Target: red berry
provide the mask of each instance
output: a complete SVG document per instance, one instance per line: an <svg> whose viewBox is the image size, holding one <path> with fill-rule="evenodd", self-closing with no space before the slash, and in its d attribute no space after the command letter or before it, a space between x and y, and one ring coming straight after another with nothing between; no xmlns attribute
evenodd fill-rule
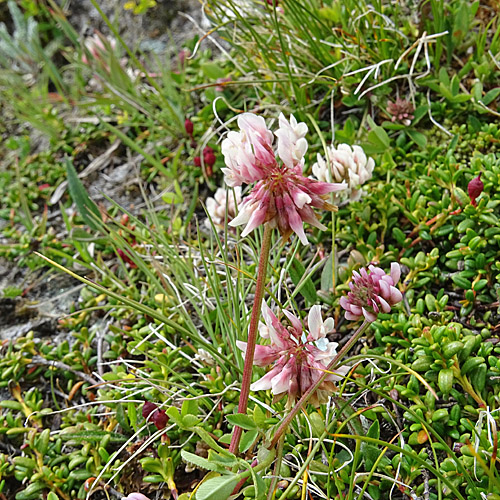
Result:
<svg viewBox="0 0 500 500"><path fill-rule="evenodd" d="M203 155L207 155L209 153L213 153L213 149L209 146L206 146L203 151Z"/></svg>
<svg viewBox="0 0 500 500"><path fill-rule="evenodd" d="M194 162L195 166L200 167L201 165L201 158L199 156L195 156L197 157L194 157Z"/></svg>

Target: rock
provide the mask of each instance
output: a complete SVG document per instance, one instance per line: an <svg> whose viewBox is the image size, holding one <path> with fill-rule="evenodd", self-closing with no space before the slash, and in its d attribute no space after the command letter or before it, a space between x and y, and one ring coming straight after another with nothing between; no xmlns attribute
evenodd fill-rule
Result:
<svg viewBox="0 0 500 500"><path fill-rule="evenodd" d="M196 0L157 0L157 6L140 15L136 15L129 11L124 9L122 5L117 6L116 0L101 0L99 4L101 9L118 28L120 35L131 48L139 48L144 51L176 53L185 41L192 39L196 35L202 34L191 21L179 15L181 12L189 15L201 26L203 17L200 3ZM75 29L83 35L90 35L96 30L110 36L109 30L99 13L88 0L73 1L67 9L67 17Z"/></svg>

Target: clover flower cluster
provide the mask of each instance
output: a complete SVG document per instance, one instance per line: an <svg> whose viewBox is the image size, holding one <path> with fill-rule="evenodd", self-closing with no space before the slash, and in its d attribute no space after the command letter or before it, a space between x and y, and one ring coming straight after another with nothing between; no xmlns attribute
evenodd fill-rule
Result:
<svg viewBox="0 0 500 500"><path fill-rule="evenodd" d="M391 120L393 122L401 122L404 126L409 126L414 118L413 112L414 114L415 109L411 102L407 100L401 99L398 96L395 102L389 101L387 105L387 111L392 115Z"/></svg>
<svg viewBox="0 0 500 500"><path fill-rule="evenodd" d="M269 372L252 384L251 391L271 390L277 400L287 394L289 406L318 381L337 354L338 343L328 341L327 335L335 329L332 317L323 322L320 306L316 305L311 308L308 317L306 330L298 318L286 310L283 312L289 322L290 326L283 325L264 301L261 309L265 321L258 326L261 338L269 340L269 345L256 345L254 365L262 367L273 365ZM370 322L374 322L379 312L389 313L392 307L402 300L402 293L396 288L401 272L399 264L392 262L390 274L386 274L382 269L374 266L353 273L353 279L349 284L351 291L340 299L340 304L346 311L346 319L351 320L365 319ZM341 367L328 374L324 381L312 396L310 401L317 406L326 401L334 389L333 382L345 375L348 367ZM237 341L237 346L246 353L247 342Z"/></svg>
<svg viewBox="0 0 500 500"><path fill-rule="evenodd" d="M352 200L359 198L360 194L359 187L372 177L374 166L374 159L368 158L361 147L356 145L351 147L347 144L339 144L336 148L332 145L326 149L326 160L318 152L317 161L312 168L313 175L319 180L325 182L331 182L344 183L347 189L344 193Z"/></svg>
<svg viewBox="0 0 500 500"><path fill-rule="evenodd" d="M349 320L357 320L364 317L367 321L371 322L375 321L379 312L389 313L392 306L398 303L402 300L402 294L396 286L400 278L401 270L398 263L392 263L390 274L386 274L381 268L370 265L368 268L370 272L363 268L358 272L353 271L353 280L349 283L350 291L346 296L341 297L340 304L346 311L345 317Z"/></svg>
<svg viewBox="0 0 500 500"><path fill-rule="evenodd" d="M261 224L268 223L273 227L277 227L286 240L294 231L304 245L308 242L303 226L304 221L321 229L326 229L318 220L313 210L315 208L331 210L331 205L323 198L326 194L344 189L344 184L322 182L308 178L303 175L304 159L308 146L305 136L308 130L305 122L298 123L293 115L287 120L282 113L279 117L279 126L274 134L277 138L277 143L275 148L273 134L267 127L263 118L250 113L244 113L238 117L239 132L233 131L228 133L221 146L226 166L223 170L226 184L232 187L256 183L250 193L240 205L237 217L230 222L231 227L246 224L241 236L246 236Z"/></svg>
<svg viewBox="0 0 500 500"><path fill-rule="evenodd" d="M270 341L270 345L256 345L254 364L261 367L274 364L273 368L260 379L252 384L251 390L255 391L271 389L272 393L279 399L288 393L288 404L290 405L316 383L324 373L327 366L337 353L337 343L328 341L326 337L333 329L334 323L332 317L323 322L320 305L313 306L309 312L306 332L299 319L288 311L283 311L290 324L288 327L283 325L265 302L262 303L262 312L265 323L260 323L259 332L261 337ZM334 389L333 382L340 379L346 372L346 367L338 369L336 373L329 374L316 392L312 397L311 402L317 406L326 401ZM246 353L247 342L237 341L237 346Z"/></svg>

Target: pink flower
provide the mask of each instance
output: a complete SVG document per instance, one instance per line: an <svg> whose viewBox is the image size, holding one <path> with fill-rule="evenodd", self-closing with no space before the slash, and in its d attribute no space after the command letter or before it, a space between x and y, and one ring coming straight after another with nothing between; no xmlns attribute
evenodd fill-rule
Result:
<svg viewBox="0 0 500 500"><path fill-rule="evenodd" d="M259 323L259 332L262 337L270 340L270 345L256 345L254 364L263 367L274 363L273 368L260 379L252 384L251 390L255 391L271 389L272 393L279 399L288 393L288 405L292 405L296 398L306 392L324 373L327 366L337 353L336 349L338 344L327 340L326 335L333 330L333 318L322 321L321 312L321 307L317 305L312 307L309 313L307 322L309 330L304 332L302 322L288 311L283 311L291 324L287 328L281 323L264 301L262 305L262 313L266 324ZM333 381L342 378L334 373L328 375L316 394L312 396L313 403L317 405L325 401L334 389ZM246 353L247 342L237 341L237 346ZM346 373L346 368L340 368L337 373L342 374Z"/></svg>
<svg viewBox="0 0 500 500"><path fill-rule="evenodd" d="M149 498L144 495L140 493L134 492L135 493L131 493L126 497L122 497L122 500L150 500Z"/></svg>
<svg viewBox="0 0 500 500"><path fill-rule="evenodd" d="M476 199L482 192L484 188L484 185L480 178L481 174L481 172L477 177L472 179L468 184L468 192L471 202L472 205L476 207L477 205Z"/></svg>
<svg viewBox="0 0 500 500"><path fill-rule="evenodd" d="M376 321L378 312L390 313L392 306L398 303L402 300L402 295L395 285L399 282L401 271L398 263L392 263L390 275L386 274L382 269L371 265L368 267L370 274L363 267L359 272L353 271L353 280L348 284L351 290L347 296L341 297L340 304L346 311L345 317L349 320L357 320L363 317L370 322Z"/></svg>
<svg viewBox="0 0 500 500"><path fill-rule="evenodd" d="M116 40L107 38L106 36L99 32L96 32L93 36L85 38L84 45L85 47L93 58L98 61L101 61L106 69L108 69L106 58L109 50L114 51L116 47ZM84 64L91 64L86 55L87 54L83 53L81 59Z"/></svg>
<svg viewBox="0 0 500 500"><path fill-rule="evenodd" d="M325 194L343 189L346 185L322 182L307 178L303 175L304 155L307 150L307 142L305 138L307 127L304 123L298 123L292 114L289 122L282 113L279 118L279 127L275 134L278 138L276 152L273 148L273 134L266 126L264 119L250 113L244 113L238 117L239 132L229 132L221 147L227 168L223 168L226 184L233 187L257 182L240 207L239 215L231 222L231 226L246 224L241 236L246 236L258 226L267 222L279 229L284 238L288 238L292 232L296 232L303 244L308 243L303 227L303 221L324 230L312 208L333 209L324 199ZM281 165L276 159L276 153L281 160Z"/></svg>

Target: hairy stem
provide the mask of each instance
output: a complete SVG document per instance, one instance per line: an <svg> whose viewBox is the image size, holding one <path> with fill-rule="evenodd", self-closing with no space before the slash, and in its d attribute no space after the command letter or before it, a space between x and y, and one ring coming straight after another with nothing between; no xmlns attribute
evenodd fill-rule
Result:
<svg viewBox="0 0 500 500"><path fill-rule="evenodd" d="M245 357L242 384L238 408L238 413L245 414L247 410L251 382L253 369L253 364L257 333L261 310L261 306L264 293L268 262L271 241L272 229L269 224L265 224L258 267L258 271L255 294L248 335L247 347ZM239 426L235 426L231 440L229 451L232 453L237 453L242 432L242 430Z"/></svg>
<svg viewBox="0 0 500 500"><path fill-rule="evenodd" d="M272 449L275 447L281 436L287 429L290 423L304 406L312 395L324 381L329 374L350 350L361 336L370 323L366 319L349 340L336 355L326 368L324 373L313 386L308 389L286 417L284 417L273 438L267 448Z"/></svg>

